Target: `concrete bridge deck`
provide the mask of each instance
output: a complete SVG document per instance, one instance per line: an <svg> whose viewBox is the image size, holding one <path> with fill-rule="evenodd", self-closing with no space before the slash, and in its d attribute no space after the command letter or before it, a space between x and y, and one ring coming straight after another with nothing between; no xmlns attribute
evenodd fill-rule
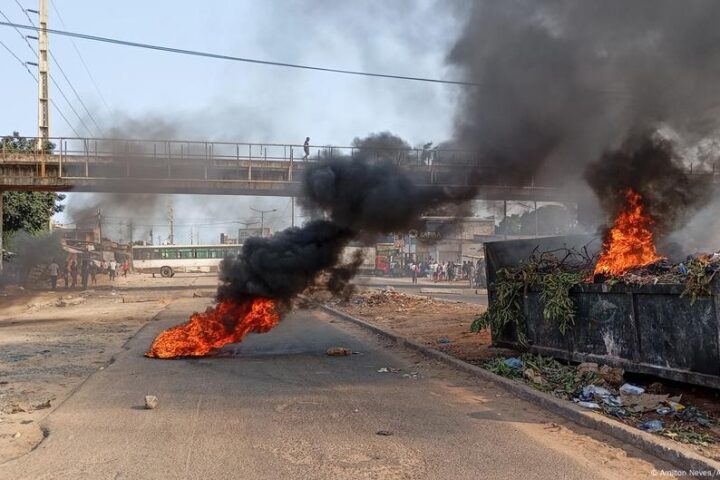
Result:
<svg viewBox="0 0 720 480"><path fill-rule="evenodd" d="M52 154L34 153L19 153L0 145L0 190L155 193L290 196L300 195L300 180L307 165L320 159L337 155L362 156L370 161L387 160L395 162L421 187L465 188L469 186L477 187L479 199L499 200L564 201L568 195L557 187L535 185L532 180L526 184L502 185L497 179L497 172L481 166L471 152L455 150L391 149L363 149L355 147L312 147L308 160L303 159L303 147L299 145L129 140L105 139L52 139L56 146Z"/></svg>

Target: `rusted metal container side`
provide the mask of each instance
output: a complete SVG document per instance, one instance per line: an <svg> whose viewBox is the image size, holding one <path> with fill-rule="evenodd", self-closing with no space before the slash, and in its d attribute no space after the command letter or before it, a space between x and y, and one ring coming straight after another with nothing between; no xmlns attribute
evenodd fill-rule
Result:
<svg viewBox="0 0 720 480"><path fill-rule="evenodd" d="M628 371L655 375L665 378L720 389L720 331L719 288L715 282L712 296L699 298L693 303L689 298L681 296L685 286L664 284L639 286L595 284L583 284L572 289L571 295L576 305L575 325L562 336L556 324L544 320L539 291L529 290L523 301L525 325L528 338L527 351L579 362L591 361L624 368ZM516 265L535 251L544 251L562 248L599 248L600 241L584 235L487 243L486 248L488 282L492 283L499 268ZM513 327L509 327L500 332L492 332L494 345L521 348ZM489 289L490 302L494 300L492 288Z"/></svg>

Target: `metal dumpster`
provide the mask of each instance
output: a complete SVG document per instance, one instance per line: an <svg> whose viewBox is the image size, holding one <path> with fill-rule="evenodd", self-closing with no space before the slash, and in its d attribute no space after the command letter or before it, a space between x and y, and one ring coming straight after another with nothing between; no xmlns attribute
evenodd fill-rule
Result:
<svg viewBox="0 0 720 480"><path fill-rule="evenodd" d="M575 325L562 336L556 324L545 322L539 290L529 289L524 297L522 306L528 342L527 346L520 345L512 324L499 332L492 332L493 343L498 346L526 349L532 352L578 362L594 362L620 367L631 372L650 374L669 379L720 389L720 331L719 288L716 280L712 286L712 296L698 298L693 304L688 297L681 297L685 285L667 284L635 286L620 284L583 284L573 288L570 294L576 305ZM531 255L534 250L542 252L563 248L585 248L599 250L601 245L600 239L588 236L567 236L485 243L490 302L494 301L492 283L499 268L514 266Z"/></svg>

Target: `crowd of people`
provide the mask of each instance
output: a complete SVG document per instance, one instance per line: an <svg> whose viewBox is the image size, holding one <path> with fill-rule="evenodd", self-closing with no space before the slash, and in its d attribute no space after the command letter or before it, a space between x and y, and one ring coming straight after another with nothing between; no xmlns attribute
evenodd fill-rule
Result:
<svg viewBox="0 0 720 480"><path fill-rule="evenodd" d="M89 285L97 285L98 275L107 275L110 282L114 281L119 274L127 277L130 267L129 261L126 260L122 263L115 261L99 261L86 258L77 259L70 258L60 266L55 259L48 265L47 270L52 290L58 289L58 280L62 280L65 289L78 288L78 279L83 290L87 289Z"/></svg>
<svg viewBox="0 0 720 480"><path fill-rule="evenodd" d="M417 283L417 277L431 277L435 283L445 281L449 282L464 281L468 281L470 288L483 288L486 286L485 273L485 264L483 259L479 259L475 262L471 261L465 261L458 263L451 261L440 263L429 257L426 261L410 263L408 266L408 273L412 278L412 283Z"/></svg>

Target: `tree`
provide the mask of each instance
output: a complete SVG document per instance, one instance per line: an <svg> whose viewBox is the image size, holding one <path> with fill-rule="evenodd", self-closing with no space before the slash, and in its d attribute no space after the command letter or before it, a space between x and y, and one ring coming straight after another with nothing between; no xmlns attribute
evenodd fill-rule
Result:
<svg viewBox="0 0 720 480"><path fill-rule="evenodd" d="M65 195L52 192L13 192L7 191L2 193L3 199L3 243L7 242L19 231L24 230L31 234L37 234L48 229L50 219L54 214L62 211L64 206L58 203L65 199ZM12 136L3 137L0 141L0 149L7 153L23 153L35 151L36 145L34 141L20 136L18 132L13 132ZM56 146L48 141L44 146L45 153L51 153Z"/></svg>

